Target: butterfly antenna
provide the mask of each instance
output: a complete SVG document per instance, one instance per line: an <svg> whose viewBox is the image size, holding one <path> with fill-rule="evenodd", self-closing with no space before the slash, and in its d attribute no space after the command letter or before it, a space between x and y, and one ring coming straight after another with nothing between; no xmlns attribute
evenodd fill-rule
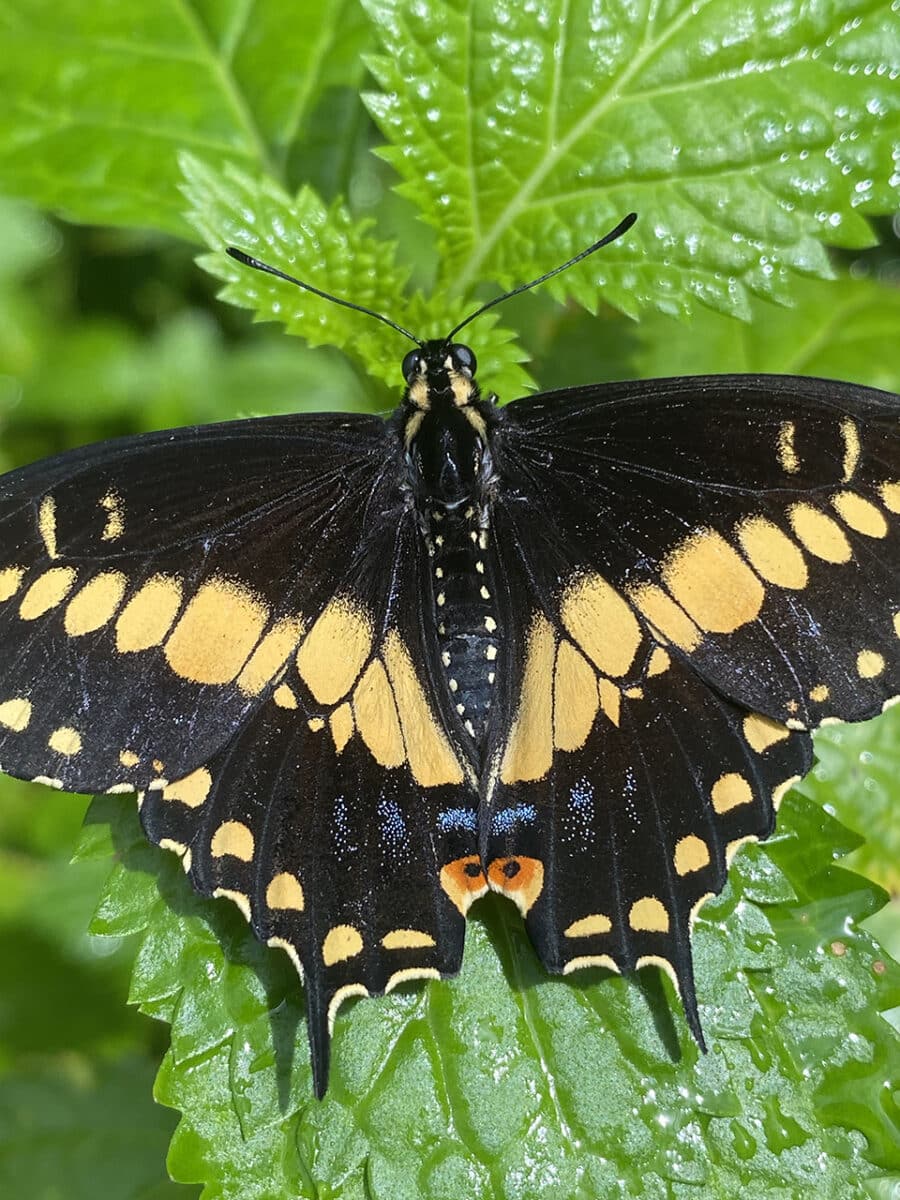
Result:
<svg viewBox="0 0 900 1200"><path fill-rule="evenodd" d="M384 315L363 306L335 296L321 290L257 259L234 247L228 246L226 250L227 254L242 264L264 272L296 285L309 292L331 302L373 317L405 336L419 346L423 345L422 341L407 330Z"/></svg>
<svg viewBox="0 0 900 1200"><path fill-rule="evenodd" d="M448 342L464 327L488 310L512 297L530 289L546 281L576 264L599 249L623 236L633 225L637 219L637 213L631 212L612 230L597 241L561 265L535 279L497 297L484 304L455 327L446 337Z"/></svg>

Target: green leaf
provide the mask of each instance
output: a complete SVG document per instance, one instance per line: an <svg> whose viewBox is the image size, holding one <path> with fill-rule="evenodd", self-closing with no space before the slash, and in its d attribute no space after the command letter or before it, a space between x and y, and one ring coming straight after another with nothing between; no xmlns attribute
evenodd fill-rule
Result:
<svg viewBox="0 0 900 1200"><path fill-rule="evenodd" d="M35 1200L180 1200L191 1194L165 1179L162 1160L171 1131L172 1118L150 1102L152 1072L147 1062L129 1058L115 1064L94 1064L72 1057L60 1067L44 1066L0 1079L0 1195Z"/></svg>
<svg viewBox="0 0 900 1200"><path fill-rule="evenodd" d="M898 185L891 173L899 94L891 82L898 28L889 0L750 1L736 10L730 0L668 0L598 6L587 0L550 0L542 6L469 4L462 1L364 0L386 52L369 60L382 91L365 99L389 144L381 152L403 179L401 189L437 231L443 285L462 293L483 279L520 282L523 262L554 265L589 244L633 208L642 218L630 235L548 286L593 308L598 286L608 301L631 315L647 307L681 315L699 303L746 318L753 294L783 301L792 295L799 275L827 275L830 269L821 242L857 247L873 240L862 214L894 210Z"/></svg>
<svg viewBox="0 0 900 1200"><path fill-rule="evenodd" d="M820 732L817 743L818 761L815 770L803 783L802 790L836 815L839 820L859 832L862 843L848 863L895 894L900 893L900 707L894 707L879 720L861 725L830 726Z"/></svg>
<svg viewBox="0 0 900 1200"><path fill-rule="evenodd" d="M184 191L191 205L189 218L215 253L199 260L210 273L227 283L219 298L255 310L259 320L278 320L313 346L327 343L345 348L374 376L390 384L394 393L374 396L370 406L383 408L395 402L396 390L402 381L399 366L408 346L399 334L371 318L325 300L302 289L239 264L224 254L226 245L233 245L327 292L386 315L408 326L417 337L441 336L460 319L458 303L452 307L443 295L434 295L427 304L419 292L404 301L403 295L408 271L397 263L394 246L373 236L370 220L354 221L345 207L337 201L327 208L309 187L292 198L270 179L258 180L232 167L216 172L197 159L187 155L181 158L186 180ZM521 394L530 380L517 364L523 356L512 340L512 333L496 325L494 314L488 314L479 324L479 362L491 385L508 395Z"/></svg>
<svg viewBox="0 0 900 1200"><path fill-rule="evenodd" d="M843 379L900 392L900 356L885 352L885 347L891 345L900 326L900 292L895 286L872 279L844 277L834 283L807 279L797 284L794 307L776 312L758 300L751 305L751 322L742 325L712 311L698 312L688 326L657 315L644 320L635 335L642 347L634 354L633 371L639 377L739 372L784 373Z"/></svg>
<svg viewBox="0 0 900 1200"><path fill-rule="evenodd" d="M189 148L208 157L264 169L289 184L301 177L336 184L343 175L335 151L358 124L358 106L331 89L358 87L362 72L360 53L369 36L356 0L225 0L217 4L172 0L104 0L87 6L78 0L61 0L49 10L42 0L9 0L0 11L0 188L39 203L75 221L148 226L184 236L189 233L181 214L177 152ZM322 137L320 107L334 120L327 144Z"/></svg>
<svg viewBox="0 0 900 1200"><path fill-rule="evenodd" d="M145 1010L173 1021L172 1044L157 1082L157 1097L183 1113L170 1153L169 1168L179 1180L205 1182L204 1200L327 1196L442 1200L477 1194L487 1200L686 1196L697 1197L855 1196L860 1182L900 1170L900 1114L896 1102L900 1041L879 1013L900 1003L900 969L858 924L883 904L883 894L860 877L831 866L835 852L859 843L816 805L794 793L785 802L775 838L738 855L727 891L704 909L694 935L698 991L711 1053L702 1056L691 1040L669 981L650 968L630 981L596 970L562 981L543 974L512 906L483 901L470 922L460 977L346 1007L337 1020L330 1091L322 1103L312 1100L301 987L285 956L257 944L234 907L193 897L174 857L146 846L128 804L107 796L92 820L112 819L112 837L120 859L101 904L102 922L117 931L144 926L131 994ZM137 871L140 883L135 901L125 883Z"/></svg>

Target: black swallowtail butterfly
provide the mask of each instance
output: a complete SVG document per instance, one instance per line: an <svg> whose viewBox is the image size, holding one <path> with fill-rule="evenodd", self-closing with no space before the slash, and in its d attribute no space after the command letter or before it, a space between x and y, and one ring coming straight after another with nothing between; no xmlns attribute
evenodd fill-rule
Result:
<svg viewBox="0 0 900 1200"><path fill-rule="evenodd" d="M326 1089L331 1025L343 999L459 970L467 909L490 888L515 901L546 969L565 973L597 963L622 971L657 962L673 975L693 1034L703 1044L691 966L690 921L704 899L721 891L734 848L771 832L779 796L811 767L811 730L826 720L860 720L878 713L900 690L900 400L846 383L778 376L678 378L572 388L499 405L479 393L474 352L454 340L462 324L446 338L417 344L402 363L407 390L392 418L323 414L250 420L127 438L58 455L0 478L0 763L4 772L80 792L138 792L149 839L176 852L199 893L234 899L262 941L285 948L305 976L315 1090Z"/></svg>

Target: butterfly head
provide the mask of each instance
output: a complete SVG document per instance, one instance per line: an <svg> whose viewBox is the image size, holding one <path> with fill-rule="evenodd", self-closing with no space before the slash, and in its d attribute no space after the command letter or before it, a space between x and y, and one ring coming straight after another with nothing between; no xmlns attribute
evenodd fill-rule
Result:
<svg viewBox="0 0 900 1200"><path fill-rule="evenodd" d="M474 377L477 365L474 353L468 346L446 340L427 341L406 355L401 366L407 383L403 407L404 441L415 490L424 498L451 508L477 497L491 469L488 437L490 404L482 400Z"/></svg>
<svg viewBox="0 0 900 1200"><path fill-rule="evenodd" d="M407 384L406 402L415 409L422 412L465 407L479 401L479 390L474 378L477 365L473 351L465 345L438 339L424 342L405 356L401 369Z"/></svg>

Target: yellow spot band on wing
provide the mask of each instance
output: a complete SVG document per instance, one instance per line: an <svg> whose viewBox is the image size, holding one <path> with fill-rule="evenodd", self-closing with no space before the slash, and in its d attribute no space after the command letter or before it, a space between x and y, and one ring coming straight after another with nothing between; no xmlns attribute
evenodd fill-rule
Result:
<svg viewBox="0 0 900 1200"><path fill-rule="evenodd" d="M592 727L599 704L597 680L595 673L586 660L569 641L562 640L557 653L553 698L553 739L557 749L568 751L578 750L585 743Z"/></svg>
<svg viewBox="0 0 900 1200"><path fill-rule="evenodd" d="M790 736L790 730L783 724L773 720L761 714L751 713L744 718L742 726L744 736L751 748L758 753L762 753L775 743L784 740Z"/></svg>
<svg viewBox="0 0 900 1200"><path fill-rule="evenodd" d="M237 686L245 695L258 695L274 679L298 644L303 633L303 621L299 618L282 619L275 623L255 648L237 678Z"/></svg>
<svg viewBox="0 0 900 1200"><path fill-rule="evenodd" d="M332 736L337 754L341 753L352 736L354 731L354 720L350 704L345 702L333 711L329 719Z"/></svg>
<svg viewBox="0 0 900 1200"><path fill-rule="evenodd" d="M110 620L118 608L124 594L126 583L126 575L117 571L107 571L96 576L83 586L68 603L64 619L64 627L67 634L72 637L81 636L99 629Z"/></svg>
<svg viewBox="0 0 900 1200"><path fill-rule="evenodd" d="M48 744L51 750L68 757L78 754L82 747L82 737L74 728L63 726L53 731L48 738Z"/></svg>
<svg viewBox="0 0 900 1200"><path fill-rule="evenodd" d="M608 679L600 678L598 686L598 691L601 709L614 726L618 727L620 722L622 693L618 686Z"/></svg>
<svg viewBox="0 0 900 1200"><path fill-rule="evenodd" d="M382 939L382 946L389 950L400 950L430 948L436 945L435 939L427 932L414 929L395 929L387 933Z"/></svg>
<svg viewBox="0 0 900 1200"><path fill-rule="evenodd" d="M607 915L597 913L588 915L573 922L565 929L564 936L568 938L581 938L610 933L613 924Z"/></svg>
<svg viewBox="0 0 900 1200"><path fill-rule="evenodd" d="M62 602L74 585L76 573L72 567L55 567L46 571L30 585L20 604L19 615L24 620L33 620L39 618Z"/></svg>
<svg viewBox="0 0 900 1200"><path fill-rule="evenodd" d="M653 584L641 584L629 589L629 595L652 629L661 640L688 651L696 649L702 640L703 633L683 609L677 605L663 589Z"/></svg>
<svg viewBox="0 0 900 1200"><path fill-rule="evenodd" d="M268 616L268 607L245 587L228 579L215 577L202 584L189 601L166 642L164 652L170 667L178 676L200 684L225 684L235 679L259 641Z"/></svg>
<svg viewBox="0 0 900 1200"><path fill-rule="evenodd" d="M273 694L274 703L279 707L286 709L293 710L297 709L297 700L295 695L291 688L285 684L281 684L275 690Z"/></svg>
<svg viewBox="0 0 900 1200"><path fill-rule="evenodd" d="M800 589L806 586L808 579L808 571L801 551L797 545L772 522L762 517L751 517L740 523L736 531L741 548L756 572L766 581L787 589Z"/></svg>
<svg viewBox="0 0 900 1200"><path fill-rule="evenodd" d="M599 574L589 574L578 578L566 588L561 601L560 615L566 630L601 672L608 677L621 677L627 674L632 665L642 638L641 629L630 604Z"/></svg>
<svg viewBox="0 0 900 1200"><path fill-rule="evenodd" d="M883 503L888 510L894 513L900 513L900 481L890 481L884 483L879 486L878 491L881 497Z"/></svg>
<svg viewBox="0 0 900 1200"><path fill-rule="evenodd" d="M180 581L164 574L155 574L148 579L126 603L116 622L116 647L120 653L129 653L145 650L161 643L171 628L181 604L182 588Z"/></svg>
<svg viewBox="0 0 900 1200"><path fill-rule="evenodd" d="M843 482L849 482L856 470L860 455L860 440L858 430L854 421L848 417L842 420L840 428L845 450L843 460Z"/></svg>
<svg viewBox="0 0 900 1200"><path fill-rule="evenodd" d="M800 463L794 446L795 430L794 422L786 421L781 424L776 443L776 453L779 464L787 474L796 474L800 468Z"/></svg>
<svg viewBox="0 0 900 1200"><path fill-rule="evenodd" d="M884 538L888 532L888 523L882 512L869 500L855 493L848 491L843 491L831 496L831 503L844 523L857 532L869 537Z"/></svg>
<svg viewBox="0 0 900 1200"><path fill-rule="evenodd" d="M17 566L11 566L0 570L0 602L10 599L17 591L24 575L24 568Z"/></svg>
<svg viewBox="0 0 900 1200"><path fill-rule="evenodd" d="M368 666L354 693L353 706L357 727L365 744L379 765L390 768L399 766L405 761L406 755L397 709L386 672L380 660L376 658Z"/></svg>
<svg viewBox="0 0 900 1200"><path fill-rule="evenodd" d="M633 930L640 932L668 932L670 926L669 915L663 903L656 896L645 896L634 902L629 911L629 924Z"/></svg>
<svg viewBox="0 0 900 1200"><path fill-rule="evenodd" d="M123 504L121 496L111 488L99 499L99 504L107 513L104 529L101 534L101 541L113 541L119 538L124 532Z"/></svg>
<svg viewBox="0 0 900 1200"><path fill-rule="evenodd" d="M462 783L464 778L462 767L455 753L429 704L406 648L396 631L391 630L384 641L383 657L396 703L410 770L418 784L423 787Z"/></svg>
<svg viewBox="0 0 900 1200"><path fill-rule="evenodd" d="M852 550L845 534L836 521L814 506L806 503L797 503L788 510L788 516L795 534L799 540L810 553L825 561L836 564L848 563L852 556Z"/></svg>
<svg viewBox="0 0 900 1200"><path fill-rule="evenodd" d="M49 558L54 559L58 557L56 526L56 501L51 495L43 497L39 508L38 521L38 529Z"/></svg>
<svg viewBox="0 0 900 1200"><path fill-rule="evenodd" d="M663 580L671 595L700 628L712 633L731 633L758 616L765 597L764 586L731 545L716 531L710 529L699 532L686 539L665 561L662 567Z"/></svg>
<svg viewBox="0 0 900 1200"><path fill-rule="evenodd" d="M703 869L711 863L709 849L705 841L694 834L683 836L675 846L674 863L676 871L681 876Z"/></svg>
<svg viewBox="0 0 900 1200"><path fill-rule="evenodd" d="M525 663L518 706L501 762L500 777L503 783L535 781L546 775L552 764L552 692L555 649L555 637L550 624L542 614L536 614L528 632Z"/></svg>
<svg viewBox="0 0 900 1200"><path fill-rule="evenodd" d="M859 676L865 679L876 678L884 672L886 664L884 657L879 652L869 649L865 649L858 654L856 666Z"/></svg>
<svg viewBox="0 0 900 1200"><path fill-rule="evenodd" d="M373 633L371 620L365 611L347 597L335 597L325 608L313 625L297 652L297 667L301 677L318 703L331 706L344 698L356 682L371 653Z"/></svg>

